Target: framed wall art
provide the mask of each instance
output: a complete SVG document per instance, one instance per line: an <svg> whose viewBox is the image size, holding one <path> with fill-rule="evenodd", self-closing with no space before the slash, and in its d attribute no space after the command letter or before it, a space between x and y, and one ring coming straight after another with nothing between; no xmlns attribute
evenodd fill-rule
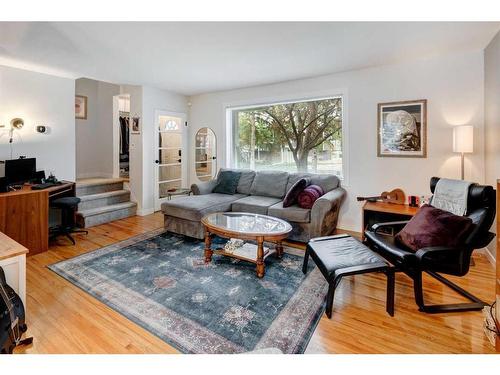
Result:
<svg viewBox="0 0 500 375"><path fill-rule="evenodd" d="M378 104L377 157L418 157L425 158L427 155L427 99L419 100L395 102L383 103Z"/></svg>
<svg viewBox="0 0 500 375"><path fill-rule="evenodd" d="M77 119L81 119L86 120L87 118L87 98L86 96L76 95L75 98L75 118Z"/></svg>

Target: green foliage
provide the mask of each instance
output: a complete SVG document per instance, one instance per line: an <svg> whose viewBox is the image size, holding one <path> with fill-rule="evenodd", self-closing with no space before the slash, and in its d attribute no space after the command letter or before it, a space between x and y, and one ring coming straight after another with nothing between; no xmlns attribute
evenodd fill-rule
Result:
<svg viewBox="0 0 500 375"><path fill-rule="evenodd" d="M342 122L342 98L337 98L322 100L281 104L238 112L240 146L250 146L252 142L252 128L255 127L254 138L254 145L262 150L275 151L287 146L293 154L298 170L307 170L307 159L310 151L321 146L325 142L331 143L335 140L341 140Z"/></svg>

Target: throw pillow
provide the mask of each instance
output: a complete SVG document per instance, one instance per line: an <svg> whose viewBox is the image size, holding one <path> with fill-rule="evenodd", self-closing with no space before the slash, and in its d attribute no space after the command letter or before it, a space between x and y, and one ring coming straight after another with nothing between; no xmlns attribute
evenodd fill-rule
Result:
<svg viewBox="0 0 500 375"><path fill-rule="evenodd" d="M218 182L214 189L213 188L213 193L228 194L232 195L235 194L237 189L239 180L241 176L241 172L226 170L220 172L217 180Z"/></svg>
<svg viewBox="0 0 500 375"><path fill-rule="evenodd" d="M305 188L298 196L298 203L299 207L306 209L311 209L315 201L324 194L323 190L320 186L316 185L310 185Z"/></svg>
<svg viewBox="0 0 500 375"><path fill-rule="evenodd" d="M301 178L293 184L286 194L283 201L283 206L284 208L289 207L297 203L297 200L299 195L309 184L309 180L306 178Z"/></svg>
<svg viewBox="0 0 500 375"><path fill-rule="evenodd" d="M412 251L416 251L425 247L440 246L456 247L462 243L472 226L472 220L469 218L455 215L447 211L442 210L429 205L423 205L417 213L395 237L397 242L405 246Z"/></svg>

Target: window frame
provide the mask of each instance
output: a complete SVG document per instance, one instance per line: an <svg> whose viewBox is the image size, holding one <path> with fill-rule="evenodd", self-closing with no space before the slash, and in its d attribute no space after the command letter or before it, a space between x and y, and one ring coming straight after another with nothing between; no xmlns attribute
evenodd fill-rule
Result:
<svg viewBox="0 0 500 375"><path fill-rule="evenodd" d="M289 97L268 98L264 100L260 99L240 101L229 103L224 103L223 107L225 122L226 138L224 144L226 148L225 156L226 160L226 167L235 168L234 147L234 126L237 112L241 110L283 104L323 100L341 97L342 101L342 170L343 174L341 178L342 186L348 186L349 178L349 150L347 116L347 89L337 91L341 93L332 94L331 91L322 93L311 94L306 96L300 95Z"/></svg>

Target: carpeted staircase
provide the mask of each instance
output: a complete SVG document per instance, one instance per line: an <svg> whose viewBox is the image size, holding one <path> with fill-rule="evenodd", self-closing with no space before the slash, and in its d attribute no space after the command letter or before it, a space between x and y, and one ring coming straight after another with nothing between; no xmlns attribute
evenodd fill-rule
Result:
<svg viewBox="0 0 500 375"><path fill-rule="evenodd" d="M76 188L76 195L81 199L76 216L78 226L86 228L124 218L136 215L137 206L136 203L130 201L130 191L124 189L124 179L116 179L95 178L91 179L85 179L77 181Z"/></svg>

